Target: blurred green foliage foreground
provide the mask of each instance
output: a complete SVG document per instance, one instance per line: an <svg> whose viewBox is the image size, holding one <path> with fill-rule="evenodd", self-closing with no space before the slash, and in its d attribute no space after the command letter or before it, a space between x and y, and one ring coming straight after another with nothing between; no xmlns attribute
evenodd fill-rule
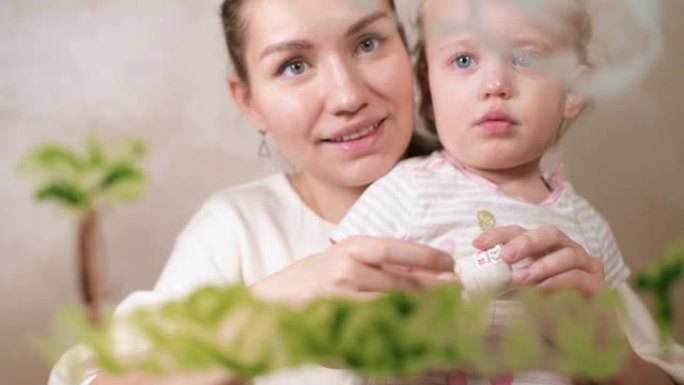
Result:
<svg viewBox="0 0 684 385"><path fill-rule="evenodd" d="M569 291L543 296L532 291L523 291L513 300L489 301L485 298L466 300L455 287L444 287L425 292L389 293L369 302L330 298L317 300L300 309L259 301L243 286L203 287L186 298L136 310L94 326L81 316L79 323L70 322L81 341L95 357L90 364L115 374L133 370L161 373L221 368L249 379L278 369L308 364L347 368L369 377L391 376L396 377L412 376L429 369L463 368L491 375L544 367L568 375L599 379L613 375L621 366L627 350L621 329L617 324L622 308L618 293L607 292L590 301ZM73 371L84 370L76 365Z"/></svg>
<svg viewBox="0 0 684 385"><path fill-rule="evenodd" d="M673 299L675 286L684 278L684 240L682 240L672 246L664 255L660 262L640 272L635 277L634 282L637 289L644 292L649 292L653 295L654 305L654 312L657 323L661 333L661 341L664 345L673 335L675 320L675 308Z"/></svg>

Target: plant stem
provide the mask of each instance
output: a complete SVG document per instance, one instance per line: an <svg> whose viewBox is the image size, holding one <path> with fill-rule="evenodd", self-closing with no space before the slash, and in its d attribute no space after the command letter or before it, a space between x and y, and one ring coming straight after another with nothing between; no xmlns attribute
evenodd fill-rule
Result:
<svg viewBox="0 0 684 385"><path fill-rule="evenodd" d="M84 301L91 322L96 323L101 320L105 293L104 260L98 213L94 210L88 210L80 218L78 237L78 266L82 300Z"/></svg>

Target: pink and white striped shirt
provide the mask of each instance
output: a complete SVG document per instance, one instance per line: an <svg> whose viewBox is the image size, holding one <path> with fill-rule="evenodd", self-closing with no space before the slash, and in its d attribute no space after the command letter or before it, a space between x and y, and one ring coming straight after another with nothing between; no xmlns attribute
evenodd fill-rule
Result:
<svg viewBox="0 0 684 385"><path fill-rule="evenodd" d="M570 238L583 246L590 255L597 256L603 262L607 281L613 288L625 282L630 273L617 246L612 230L600 214L584 199L575 193L570 184L562 180L558 169L546 178L552 190L544 202L537 204L504 194L495 184L467 170L442 152L435 152L429 156L405 160L367 189L331 234L331 241L336 242L355 235L366 235L401 238L429 245L450 252L457 263L480 253L471 243L482 232L478 220L478 212L487 211L495 217L497 226L517 225L529 229L553 224ZM446 379L448 383L474 385L505 384L511 385L570 384L569 380L554 373L542 371L527 371L511 377L492 379L471 376L454 381ZM502 311L510 306L510 301L497 300L493 302L499 316L506 317ZM392 379L384 384L394 384Z"/></svg>

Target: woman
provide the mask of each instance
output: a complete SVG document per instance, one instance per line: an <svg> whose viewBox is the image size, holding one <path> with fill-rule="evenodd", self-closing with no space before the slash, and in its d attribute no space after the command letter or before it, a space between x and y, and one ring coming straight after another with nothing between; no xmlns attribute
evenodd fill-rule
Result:
<svg viewBox="0 0 684 385"><path fill-rule="evenodd" d="M391 1L309 0L226 0L222 12L228 46L236 70L229 83L231 93L245 115L261 133L273 136L280 149L298 171L291 175L280 174L221 192L208 200L179 237L175 249L153 292L131 295L121 309L180 295L206 283L245 282L259 296L298 305L314 298L340 295L361 299L394 289L420 289L455 280L452 260L445 254L432 248L395 239L352 238L331 247L327 237L332 228L369 184L385 174L404 154L412 138L414 99L410 60ZM266 384L337 384L358 383L362 380L345 371L310 366L257 380ZM95 384L223 384L240 382L220 372L167 378L156 378L138 374L121 377L96 376ZM570 268L581 272L582 285L603 286L603 270L587 271L585 250L573 249L569 252ZM542 232L509 230L507 234L490 234L495 240L524 239L524 252L534 254L543 250ZM559 235L553 241L568 244L567 238Z"/></svg>
<svg viewBox="0 0 684 385"><path fill-rule="evenodd" d="M152 293L137 293L128 298L120 308L185 294L199 285L242 281L251 286L255 293L266 298L297 304L316 297L339 295L362 299L392 289L420 289L454 279L453 262L449 256L432 248L399 240L358 238L331 247L326 236L368 184L389 171L405 153L412 139L414 116L414 99L411 62L394 10L393 1L309 0L305 1L227 0L221 9L229 50L236 71L229 79L230 92L251 123L265 135L272 135L279 148L298 171L291 175L280 174L218 193L203 206L179 237L174 251ZM264 383L337 384L358 382L357 378L346 371L318 368L308 368L278 375ZM175 383L221 383L225 378L211 375L158 379L135 375L127 378L97 377L95 384L118 383ZM420 272L391 272L383 267L388 265L420 268Z"/></svg>

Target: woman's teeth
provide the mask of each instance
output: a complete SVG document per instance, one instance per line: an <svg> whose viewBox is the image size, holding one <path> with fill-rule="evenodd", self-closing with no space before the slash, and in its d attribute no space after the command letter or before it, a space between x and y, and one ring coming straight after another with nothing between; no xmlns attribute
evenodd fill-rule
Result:
<svg viewBox="0 0 684 385"><path fill-rule="evenodd" d="M345 136L338 138L332 139L331 141L336 143L340 142L344 142L358 139L369 135L376 131L380 123L375 124Z"/></svg>

